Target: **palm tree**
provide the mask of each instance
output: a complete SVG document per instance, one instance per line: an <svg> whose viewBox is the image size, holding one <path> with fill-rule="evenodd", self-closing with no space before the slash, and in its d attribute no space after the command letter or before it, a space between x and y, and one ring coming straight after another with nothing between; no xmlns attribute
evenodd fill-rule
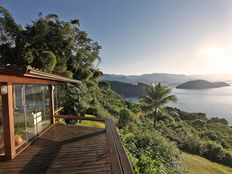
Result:
<svg viewBox="0 0 232 174"><path fill-rule="evenodd" d="M144 108L148 111L153 114L154 120L154 127L156 126L156 122L158 114L162 113L165 109L165 105L170 102L176 102L177 100L176 96L175 95L171 95L171 89L165 86L162 86L161 83L155 84L157 85L152 84L146 88L146 96L142 96L140 99L140 101L143 105L144 103Z"/></svg>

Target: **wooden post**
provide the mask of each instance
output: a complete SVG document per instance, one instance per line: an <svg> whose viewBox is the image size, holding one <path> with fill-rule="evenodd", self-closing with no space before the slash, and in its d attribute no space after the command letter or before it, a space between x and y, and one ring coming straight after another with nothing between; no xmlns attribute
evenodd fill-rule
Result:
<svg viewBox="0 0 232 174"><path fill-rule="evenodd" d="M55 122L55 118L53 117L55 113L54 104L54 85L49 85L49 90L50 88L49 92L50 90L50 109L51 119L51 123L54 124Z"/></svg>
<svg viewBox="0 0 232 174"><path fill-rule="evenodd" d="M13 98L13 92L12 83L4 83L1 85L6 85L7 87L7 94L3 95L2 96L2 105L3 119L4 137L4 141L5 155L7 159L12 159L14 156L16 152L15 149L15 145L14 128L14 124L13 105L13 101L12 96Z"/></svg>

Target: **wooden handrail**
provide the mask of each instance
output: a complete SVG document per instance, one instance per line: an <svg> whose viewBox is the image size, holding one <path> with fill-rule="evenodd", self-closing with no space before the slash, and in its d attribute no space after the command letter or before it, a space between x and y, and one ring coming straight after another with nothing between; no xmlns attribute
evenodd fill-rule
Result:
<svg viewBox="0 0 232 174"><path fill-rule="evenodd" d="M112 173L115 174L123 173L123 171L120 160L118 153L118 151L114 141L114 137L112 132L111 129L110 122L111 121L107 120L105 122L106 135L107 133L109 147L111 159L112 169Z"/></svg>
<svg viewBox="0 0 232 174"><path fill-rule="evenodd" d="M106 119L105 122L106 132L108 137L109 137L110 155L111 153L112 170L113 174L119 174L117 173L128 174L134 174L132 167L126 153L122 144L119 137L114 124L112 120L110 119Z"/></svg>
<svg viewBox="0 0 232 174"><path fill-rule="evenodd" d="M92 121L105 122L105 119L100 118L86 117L77 116L67 115L55 115L52 117L57 118L67 119L80 120L87 120Z"/></svg>
<svg viewBox="0 0 232 174"><path fill-rule="evenodd" d="M64 109L64 107L62 107L58 108L58 109L54 111L54 115L58 114L58 113Z"/></svg>

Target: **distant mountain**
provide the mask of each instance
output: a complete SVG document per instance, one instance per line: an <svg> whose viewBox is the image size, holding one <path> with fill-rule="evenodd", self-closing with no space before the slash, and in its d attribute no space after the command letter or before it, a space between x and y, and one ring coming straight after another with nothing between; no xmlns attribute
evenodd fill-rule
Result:
<svg viewBox="0 0 232 174"><path fill-rule="evenodd" d="M128 83L117 81L107 81L109 82L112 89L121 96L127 98L132 98L136 97L137 98L141 96L145 95L145 90L148 85L149 84L140 83L136 84ZM230 86L230 85L224 82L211 82L203 80L192 80L194 81L189 81L177 86L176 88L183 89L202 89L217 88L221 87Z"/></svg>
<svg viewBox="0 0 232 174"><path fill-rule="evenodd" d="M116 92L123 97L127 98L134 97L139 97L145 94L145 89L147 86L147 84L139 83L135 85L135 84L128 83L116 81L107 81L109 82L112 89Z"/></svg>
<svg viewBox="0 0 232 174"><path fill-rule="evenodd" d="M218 88L223 87L230 86L230 85L224 82L211 82L204 80L192 80L194 81L189 81L177 86L176 88L181 89L203 89Z"/></svg>
<svg viewBox="0 0 232 174"><path fill-rule="evenodd" d="M187 81L195 80L200 79L214 82L219 81L225 82L232 83L232 76L231 74L221 75L188 75L178 74L158 73L151 73L153 74L134 75L121 75L109 74L105 74L102 76L102 80L113 81L118 81L122 82L135 84L140 83L150 84L151 83L156 83L160 82L165 85L171 87L175 87Z"/></svg>
<svg viewBox="0 0 232 174"><path fill-rule="evenodd" d="M156 83L160 82L165 85L174 87L186 81L193 80L193 78L189 76L178 74L174 74L156 73L151 73L153 74L134 75L123 75L105 74L103 75L102 80L113 81L118 81L122 82L135 84L140 83L150 84L151 83Z"/></svg>
<svg viewBox="0 0 232 174"><path fill-rule="evenodd" d="M194 79L200 79L210 81L217 82L215 81L220 81L232 83L232 74L218 74L220 75L216 74L212 74L210 75L193 75L189 76L192 77Z"/></svg>

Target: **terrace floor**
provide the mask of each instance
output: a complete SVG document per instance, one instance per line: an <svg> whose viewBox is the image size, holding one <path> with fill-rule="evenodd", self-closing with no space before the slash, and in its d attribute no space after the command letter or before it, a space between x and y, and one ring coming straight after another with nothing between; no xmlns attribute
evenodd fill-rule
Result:
<svg viewBox="0 0 232 174"><path fill-rule="evenodd" d="M32 174L43 173L62 173L93 174L102 174L121 173L125 172L117 172L117 170L113 169L115 165L114 161L118 162L117 161L116 156L118 156L112 148L109 142L114 141L107 134L107 130L105 129L94 128L77 126L65 125L54 125L37 140L12 160L8 161L4 161L0 162L0 174L10 174L23 173L27 174L34 173ZM118 163L116 166L121 166L122 164Z"/></svg>

